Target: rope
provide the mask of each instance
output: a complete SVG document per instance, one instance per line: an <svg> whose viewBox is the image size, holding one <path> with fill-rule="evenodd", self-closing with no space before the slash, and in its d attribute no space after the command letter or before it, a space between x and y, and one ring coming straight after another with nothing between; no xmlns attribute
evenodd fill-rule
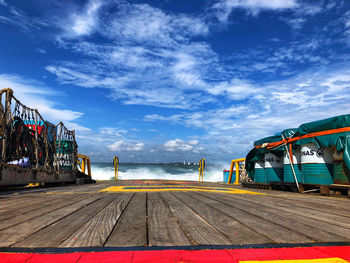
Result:
<svg viewBox="0 0 350 263"><path fill-rule="evenodd" d="M269 143L256 146L254 147L257 148L265 148L269 149L276 148L285 144L289 143L303 139L307 138L311 138L320 136L333 134L337 133L348 132L350 131L350 127L345 127L341 128L334 129L318 132L317 132L291 138L286 138L280 141L276 142Z"/></svg>
<svg viewBox="0 0 350 263"><path fill-rule="evenodd" d="M30 108L20 102L17 98L13 96L13 91L10 89L2 89L0 92L0 149L1 153L0 158L1 163L6 163L21 160L28 157L29 165L40 168L53 169L59 162L62 166L69 165L75 167L72 163L76 154L77 145L75 139L75 132L67 129L62 122L54 125L44 120L44 119L37 109ZM57 155L57 143L62 140L66 141L64 152L68 153L61 160L60 155ZM59 125L61 129L59 134L57 134L57 129ZM3 103L3 94L6 95ZM63 150L60 149L59 154Z"/></svg>

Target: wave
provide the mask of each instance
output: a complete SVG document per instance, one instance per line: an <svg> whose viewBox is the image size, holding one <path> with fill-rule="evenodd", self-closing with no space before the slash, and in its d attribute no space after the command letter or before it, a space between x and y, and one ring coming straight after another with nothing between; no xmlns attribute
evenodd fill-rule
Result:
<svg viewBox="0 0 350 263"><path fill-rule="evenodd" d="M120 180L148 179L178 180L191 181L197 181L199 177L198 168L194 167L192 168L168 166L167 167L159 166L152 165L152 166L145 165L145 166L140 165L136 165L136 167L131 166L121 167L119 171L118 176ZM109 180L114 179L114 168L110 166L96 165L92 165L91 169L92 171L92 178L96 180ZM223 175L221 167L214 166L212 167L208 167L204 172L204 181L213 182L221 182L223 179Z"/></svg>

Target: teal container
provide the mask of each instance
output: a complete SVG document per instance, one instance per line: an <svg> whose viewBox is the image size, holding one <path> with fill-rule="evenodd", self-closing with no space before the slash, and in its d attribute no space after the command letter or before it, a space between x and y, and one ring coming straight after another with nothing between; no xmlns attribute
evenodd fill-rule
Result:
<svg viewBox="0 0 350 263"><path fill-rule="evenodd" d="M229 174L230 170L223 170L223 181L224 183L228 183Z"/></svg>
<svg viewBox="0 0 350 263"><path fill-rule="evenodd" d="M302 145L301 150L301 156L302 174L305 184L329 185L334 183L333 178L333 162L332 164L333 154L331 148L325 148L319 147L313 143L308 144Z"/></svg>
<svg viewBox="0 0 350 263"><path fill-rule="evenodd" d="M349 170L345 167L344 162L340 161L342 162L334 162L333 165L333 178L334 184L338 184L349 185L350 183L350 175Z"/></svg>
<svg viewBox="0 0 350 263"><path fill-rule="evenodd" d="M304 183L309 184L313 184L328 185L333 184L333 179L332 175L333 171L333 164L322 164L309 163L305 164L302 164L302 172L304 179Z"/></svg>
<svg viewBox="0 0 350 263"><path fill-rule="evenodd" d="M275 182L283 182L283 168L267 168L263 169L265 170L266 183Z"/></svg>
<svg viewBox="0 0 350 263"><path fill-rule="evenodd" d="M303 183L303 179L302 172L301 163L300 148L293 151L293 166L296 176L298 183ZM283 164L284 162L284 182L289 183L295 183L295 179L293 173L290 163L290 157L288 156L286 150L284 153Z"/></svg>
<svg viewBox="0 0 350 263"><path fill-rule="evenodd" d="M266 161L262 160L255 163L254 181L258 183L266 183L266 179L264 169L265 162Z"/></svg>
<svg viewBox="0 0 350 263"><path fill-rule="evenodd" d="M264 171L265 173L266 183L275 182L283 182L283 163L280 158L275 155L271 153L266 153L265 156L265 166Z"/></svg>
<svg viewBox="0 0 350 263"><path fill-rule="evenodd" d="M284 182L293 183L295 183L295 180L292 169L290 165L291 164L286 164L288 165L284 165ZM293 164L293 166L297 179L298 183L302 183L304 182L302 174L301 165L302 164Z"/></svg>

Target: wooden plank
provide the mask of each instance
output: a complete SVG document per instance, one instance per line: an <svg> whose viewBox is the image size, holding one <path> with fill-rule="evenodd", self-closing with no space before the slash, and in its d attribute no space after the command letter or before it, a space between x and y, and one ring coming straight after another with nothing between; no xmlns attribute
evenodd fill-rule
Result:
<svg viewBox="0 0 350 263"><path fill-rule="evenodd" d="M95 196L88 197L80 201L69 205L51 212L43 215L6 229L0 231L0 246L9 246L13 244L22 240L28 236L53 223L68 215L97 200L103 196L93 195Z"/></svg>
<svg viewBox="0 0 350 263"><path fill-rule="evenodd" d="M285 228L268 221L258 216L253 215L245 211L243 211L230 205L235 201L233 195L229 195L233 198L231 202L227 202L220 200L221 196L220 194L209 193L211 194L198 193L198 195L202 195L201 199L197 199L197 195L193 196L198 202L205 202L209 206L214 209L218 210L227 215L231 217L260 234L265 236L277 243L298 243L311 242L311 239L303 235L296 233Z"/></svg>
<svg viewBox="0 0 350 263"><path fill-rule="evenodd" d="M237 221L233 218L226 215L221 212L206 205L205 202L199 201L198 200L201 200L201 196L196 193L174 193L173 195L184 202L189 207L213 226L221 233L230 240L232 244L243 244L272 243L272 240L263 235L260 234L249 228ZM196 195L197 200L193 198Z"/></svg>
<svg viewBox="0 0 350 263"><path fill-rule="evenodd" d="M328 224L340 226L344 228L350 229L350 224L349 222L350 214L345 214L344 216L334 215L330 213L332 212L328 210L322 211L315 210L298 206L296 210L295 207L290 205L291 204L286 204L277 200L271 201L263 196L243 195L237 195L236 198L241 199L249 200L253 200L257 203L263 204L272 207L278 207L279 210L291 213L309 218L315 219L319 221L327 222Z"/></svg>
<svg viewBox="0 0 350 263"><path fill-rule="evenodd" d="M107 240L104 246L118 246L122 247L133 246L144 246L148 245L147 238L147 222L146 215L147 217L146 204L146 193L136 193L132 198L121 216L114 229Z"/></svg>
<svg viewBox="0 0 350 263"><path fill-rule="evenodd" d="M265 202L261 201L260 203L253 203L245 200L230 196L224 195L219 195L221 201L226 203L236 208L247 212L253 215L258 216L268 221L290 230L291 231L304 235L315 241L328 242L343 242L350 241L350 235L345 234L350 232L350 231L346 229L342 228L332 228L332 226L328 224L319 227L316 220L309 221L309 219L307 218L290 213L283 212L277 207L269 207L264 205ZM326 225L329 227L324 227ZM337 232L338 234L334 233Z"/></svg>
<svg viewBox="0 0 350 263"><path fill-rule="evenodd" d="M311 194L305 194L277 191L268 191L264 193L267 193L269 197L275 197L279 199L293 199L303 201L317 205L327 206L329 208L334 208L343 209L349 211L350 211L350 207L349 206L350 201L348 198L330 197L323 196L316 194L315 195Z"/></svg>
<svg viewBox="0 0 350 263"><path fill-rule="evenodd" d="M278 207L279 210L303 216L310 219L314 219L321 222L323 221L328 224L335 225L339 225L343 227L349 228L349 224L346 223L350 221L350 212L346 211L341 212L341 210L337 210L336 214L333 214L335 209L326 207L322 210L320 205L316 209L312 209L312 205L299 204L304 200L298 200L296 201L292 200L289 202L284 200L264 198L263 202L260 199L253 196L237 196L237 198L250 201L258 204L259 203L264 202L264 205L271 207ZM330 216L333 219L329 219Z"/></svg>
<svg viewBox="0 0 350 263"><path fill-rule="evenodd" d="M50 205L42 207L30 212L22 214L19 214L14 217L1 221L0 222L0 230L19 224L32 219L46 214L61 208L77 202L87 197L81 196L77 196L73 199L71 198L59 199L57 203L53 203Z"/></svg>
<svg viewBox="0 0 350 263"><path fill-rule="evenodd" d="M350 214L350 208L345 209L344 207L338 207L335 205L328 205L323 203L323 199L321 198L320 197L317 203L313 202L309 202L309 198L308 197L300 198L295 198L295 196L286 196L282 197L280 196L270 195L268 196L264 196L264 200L269 200L275 204L278 205L282 204L283 205L290 205L294 207L296 206L321 211L331 211L333 215L334 214L342 216L345 216ZM350 201L346 204L350 207Z"/></svg>
<svg viewBox="0 0 350 263"><path fill-rule="evenodd" d="M76 185L69 187L59 187L49 188L45 188L45 192L50 193L57 193L72 192L76 193L83 192L87 193L90 192L96 192L99 190L104 188L106 186L103 184L85 184L83 185Z"/></svg>
<svg viewBox="0 0 350 263"><path fill-rule="evenodd" d="M76 231L91 219L95 215L113 201L118 195L114 194L109 194L98 200L88 205L52 224L19 242L18 242L13 246L18 247L57 247Z"/></svg>
<svg viewBox="0 0 350 263"><path fill-rule="evenodd" d="M330 209L333 211L336 211L342 213L346 212L350 213L350 200L342 199L343 198L324 197L318 196L320 197L311 197L307 195L302 195L298 194L300 195L293 195L291 196L287 195L277 196L273 195L269 195L269 197L278 199L279 200L283 202L285 200L289 201L293 201L296 203L294 204L299 204L303 206L306 206L310 208L319 208L319 210Z"/></svg>
<svg viewBox="0 0 350 263"><path fill-rule="evenodd" d="M13 217L17 217L15 219L24 215L31 212L35 212L50 205L58 203L64 200L68 199L68 197L67 196L57 197L59 198L55 197L42 196L42 198L40 201L35 199L33 200L32 198L31 202L26 203L26 205L22 207L23 206L17 207L19 206L12 206L12 207L11 211L10 209L5 212L1 212L0 215L0 227L2 223L1 220L8 220Z"/></svg>
<svg viewBox="0 0 350 263"><path fill-rule="evenodd" d="M148 222L149 244L151 246L183 246L190 245L190 243L183 232L178 223L176 218L170 210L170 208L160 194L161 193L154 192L152 193L148 193Z"/></svg>
<svg viewBox="0 0 350 263"><path fill-rule="evenodd" d="M115 199L95 216L88 221L88 222L75 232L62 243L58 247L78 247L99 246L103 246L108 237L113 229L113 228L133 195L134 194L129 193L125 193L120 195Z"/></svg>
<svg viewBox="0 0 350 263"><path fill-rule="evenodd" d="M26 196L16 197L12 197L12 196L6 199L0 199L0 213L4 213L10 210L12 210L15 208L14 207L19 209L20 208L25 207L29 204L34 202L32 201L36 201L38 203L45 201L46 200L41 200L42 198L42 196L32 196L28 197Z"/></svg>
<svg viewBox="0 0 350 263"><path fill-rule="evenodd" d="M196 213L183 202L178 199L168 192L162 192L161 194L167 204L179 223L185 234L190 241L192 245L208 245L206 244L220 245L231 244L231 241L223 235L214 227L210 224L202 217Z"/></svg>

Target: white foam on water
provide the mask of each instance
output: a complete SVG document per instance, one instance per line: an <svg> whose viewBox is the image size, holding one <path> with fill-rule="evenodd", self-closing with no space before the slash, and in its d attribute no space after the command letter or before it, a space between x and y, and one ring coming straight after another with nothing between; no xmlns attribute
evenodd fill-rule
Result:
<svg viewBox="0 0 350 263"><path fill-rule="evenodd" d="M153 167L146 166L142 167L132 167L124 169L124 171L119 171L118 175L120 180L150 179L176 180L195 181L199 180L199 173L195 170L193 171L179 167L176 174L171 173L167 172L161 167ZM96 166L92 165L92 178L96 180L110 180L114 178L114 167L106 167ZM221 182L223 179L223 173L221 167L208 167L204 172L204 181L213 182Z"/></svg>

